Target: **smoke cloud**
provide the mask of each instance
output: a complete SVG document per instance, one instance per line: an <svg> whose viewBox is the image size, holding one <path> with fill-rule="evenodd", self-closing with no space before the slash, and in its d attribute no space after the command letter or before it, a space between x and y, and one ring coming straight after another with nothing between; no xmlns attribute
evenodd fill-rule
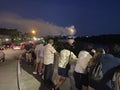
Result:
<svg viewBox="0 0 120 90"><path fill-rule="evenodd" d="M20 16L16 14L12 13L7 13L3 12L5 13L0 13L0 28L6 28L13 29L11 28L16 29L19 31L24 32L31 32L33 28L35 30L36 30L38 36L39 36L54 35L52 36L57 35L66 35L68 34L66 29L63 27L57 26L44 21L39 19L36 20L23 18Z"/></svg>
<svg viewBox="0 0 120 90"><path fill-rule="evenodd" d="M68 35L75 35L76 31L75 27L74 26L73 24L72 26L68 27L66 27L66 28Z"/></svg>

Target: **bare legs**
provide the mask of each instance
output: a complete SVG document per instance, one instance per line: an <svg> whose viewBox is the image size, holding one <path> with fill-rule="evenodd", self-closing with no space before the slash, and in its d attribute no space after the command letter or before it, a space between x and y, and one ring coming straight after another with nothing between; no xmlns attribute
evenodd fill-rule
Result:
<svg viewBox="0 0 120 90"><path fill-rule="evenodd" d="M31 59L32 59L31 53L26 53L26 61L27 63L31 63Z"/></svg>
<svg viewBox="0 0 120 90"><path fill-rule="evenodd" d="M55 89L56 90L65 82L66 79L67 78L59 75L58 76L56 80L56 84Z"/></svg>
<svg viewBox="0 0 120 90"><path fill-rule="evenodd" d="M35 66L35 70L34 70L33 74L37 74L38 71L39 75L41 75L42 74L43 64L42 62L36 62Z"/></svg>

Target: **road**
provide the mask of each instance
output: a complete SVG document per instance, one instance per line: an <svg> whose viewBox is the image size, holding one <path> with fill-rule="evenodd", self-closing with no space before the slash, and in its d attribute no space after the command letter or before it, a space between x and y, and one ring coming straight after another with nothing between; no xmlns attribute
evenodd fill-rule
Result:
<svg viewBox="0 0 120 90"><path fill-rule="evenodd" d="M3 51L5 54L6 61L4 62L0 62L0 90L18 90L17 79L17 59L19 55L21 52L22 51L16 51L12 50L8 49L10 50L5 50Z"/></svg>

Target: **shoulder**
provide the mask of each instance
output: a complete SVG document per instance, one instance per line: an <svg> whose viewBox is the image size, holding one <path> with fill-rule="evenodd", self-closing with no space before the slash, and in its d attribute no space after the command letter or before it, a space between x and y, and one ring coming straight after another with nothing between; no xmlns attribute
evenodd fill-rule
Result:
<svg viewBox="0 0 120 90"><path fill-rule="evenodd" d="M81 54L87 55L88 53L90 56L89 52L88 52L84 50L83 50L79 52L79 56Z"/></svg>
<svg viewBox="0 0 120 90"><path fill-rule="evenodd" d="M62 53L66 52L66 50L64 49L59 52Z"/></svg>
<svg viewBox="0 0 120 90"><path fill-rule="evenodd" d="M116 57L111 54L104 54L99 57L102 58L104 60L105 59L106 60L115 61L119 61L120 63L120 58Z"/></svg>
<svg viewBox="0 0 120 90"><path fill-rule="evenodd" d="M60 51L61 54L65 53L69 53L71 51L64 49Z"/></svg>

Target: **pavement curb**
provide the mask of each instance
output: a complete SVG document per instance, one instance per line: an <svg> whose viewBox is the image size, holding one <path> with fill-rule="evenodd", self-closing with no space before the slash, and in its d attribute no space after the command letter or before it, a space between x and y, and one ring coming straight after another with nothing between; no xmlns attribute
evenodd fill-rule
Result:
<svg viewBox="0 0 120 90"><path fill-rule="evenodd" d="M20 73L21 75L20 64L20 60L18 60L17 63L17 78L18 90L22 90L21 87L21 78Z"/></svg>

